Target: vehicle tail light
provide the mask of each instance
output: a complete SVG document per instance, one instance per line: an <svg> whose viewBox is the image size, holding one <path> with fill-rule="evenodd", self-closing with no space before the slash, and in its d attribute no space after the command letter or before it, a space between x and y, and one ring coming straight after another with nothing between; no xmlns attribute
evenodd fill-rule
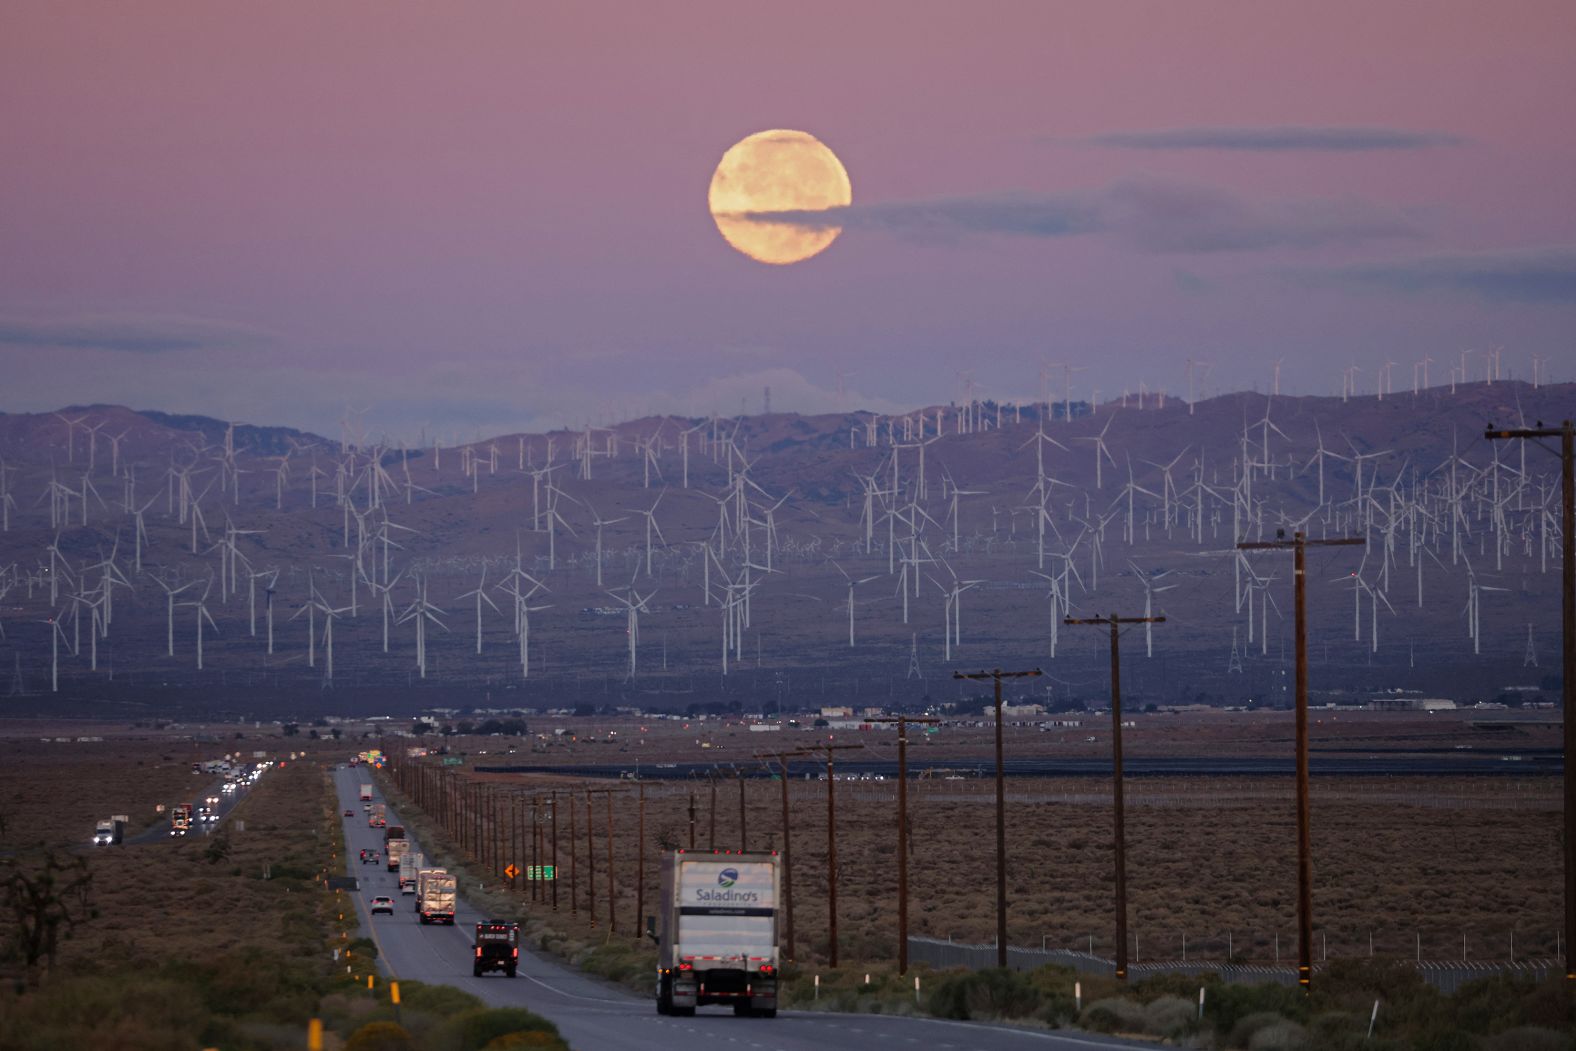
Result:
<svg viewBox="0 0 1576 1051"><path fill-rule="evenodd" d="M482 950L480 946L475 948L475 955L479 958L482 954Z"/></svg>
<svg viewBox="0 0 1576 1051"><path fill-rule="evenodd" d="M518 959L519 952L518 948L514 948L512 951L512 956Z"/></svg>
<svg viewBox="0 0 1576 1051"><path fill-rule="evenodd" d="M772 965L762 965L760 968L760 974L767 975L773 974L775 969Z"/></svg>
<svg viewBox="0 0 1576 1051"><path fill-rule="evenodd" d="M693 969L693 964L686 962L679 963L679 970L684 971L688 971Z"/></svg>

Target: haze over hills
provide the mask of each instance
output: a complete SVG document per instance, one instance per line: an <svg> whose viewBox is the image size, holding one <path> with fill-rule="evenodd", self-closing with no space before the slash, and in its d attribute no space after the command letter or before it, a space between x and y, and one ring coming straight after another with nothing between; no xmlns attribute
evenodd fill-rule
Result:
<svg viewBox="0 0 1576 1051"><path fill-rule="evenodd" d="M58 702L209 703L236 712L286 697L301 711L374 706L736 703L746 711L837 702L906 703L959 697L953 670L1041 666L1048 676L1018 694L1051 703L1103 701L1108 687L1105 637L1060 617L1165 613L1166 624L1125 634L1123 692L1136 702L1284 703L1291 683L1290 554L1236 555L1233 544L1303 527L1312 537L1363 536L1368 546L1312 552L1309 606L1316 692L1403 689L1475 702L1558 673L1558 458L1526 442L1486 443L1485 423L1556 422L1576 403L1576 386L1495 382L1352 400L1239 393L1205 401L1057 406L932 406L903 416L778 414L720 419L644 418L604 429L490 436L460 447L392 448L348 432L336 440L285 429L100 406L0 417L0 501L7 513L0 539L0 693L47 695L58 675Z"/></svg>

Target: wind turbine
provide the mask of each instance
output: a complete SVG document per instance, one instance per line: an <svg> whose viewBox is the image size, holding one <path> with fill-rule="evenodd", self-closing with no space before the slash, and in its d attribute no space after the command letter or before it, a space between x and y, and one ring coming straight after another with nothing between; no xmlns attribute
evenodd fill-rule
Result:
<svg viewBox="0 0 1576 1051"><path fill-rule="evenodd" d="M653 531L666 548L666 542L655 520L655 511L666 491L660 491L649 510L635 510L637 514L643 515L646 519L645 544L645 576L651 577L652 547L652 537Z"/></svg>
<svg viewBox="0 0 1576 1051"><path fill-rule="evenodd" d="M615 591L604 592L617 599L626 606L626 629L629 663L626 681L633 680L636 674L639 625L639 614L643 612L650 613L649 608L646 604L655 592L642 596L636 591L632 578L631 583Z"/></svg>
<svg viewBox="0 0 1576 1051"><path fill-rule="evenodd" d="M175 603L175 597L189 589L196 586L199 582L193 581L176 588L172 587L159 578L155 578L155 582L165 591L167 598L167 656L174 656L173 641L173 623Z"/></svg>
<svg viewBox="0 0 1576 1051"><path fill-rule="evenodd" d="M482 606L484 602L498 612L498 607L485 592L486 569L484 564L478 587L472 591L464 593L456 597L457 601L474 595L476 599L476 652L479 656L482 652L483 627L482 616Z"/></svg>
<svg viewBox="0 0 1576 1051"><path fill-rule="evenodd" d="M847 606L849 614L849 645L852 649L855 645L855 607L854 590L859 585L879 579L879 574L857 579L851 578L835 560L831 563L845 579L848 585L848 593Z"/></svg>
<svg viewBox="0 0 1576 1051"><path fill-rule="evenodd" d="M596 586L603 587L603 577L602 530L606 525L619 523L626 520L626 516L612 519L602 519L587 499L586 505L592 514L594 526L596 530L595 550L596 568Z"/></svg>

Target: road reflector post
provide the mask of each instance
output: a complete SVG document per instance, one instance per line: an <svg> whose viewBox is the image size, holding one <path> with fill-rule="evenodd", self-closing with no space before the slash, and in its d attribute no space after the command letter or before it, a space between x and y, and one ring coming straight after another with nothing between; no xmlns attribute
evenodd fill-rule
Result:
<svg viewBox="0 0 1576 1051"><path fill-rule="evenodd" d="M395 1013L397 1023L402 1024L402 1014L400 1004L399 982L395 981L390 981L390 994Z"/></svg>
<svg viewBox="0 0 1576 1051"><path fill-rule="evenodd" d="M920 1004L921 988L920 978L917 974L914 978L914 987L916 1004Z"/></svg>
<svg viewBox="0 0 1576 1051"><path fill-rule="evenodd" d="M1198 1003L1198 1019L1202 1021L1205 1003L1205 987L1201 986L1199 990Z"/></svg>
<svg viewBox="0 0 1576 1051"><path fill-rule="evenodd" d="M374 986L374 976L370 973L367 977L367 987L370 991Z"/></svg>
<svg viewBox="0 0 1576 1051"><path fill-rule="evenodd" d="M1081 981L1075 981L1075 1010L1080 1013L1082 1009Z"/></svg>
<svg viewBox="0 0 1576 1051"><path fill-rule="evenodd" d="M321 1019L314 1018L309 1021L308 1027L307 1042L308 1051L323 1051L323 1025Z"/></svg>
<svg viewBox="0 0 1576 1051"><path fill-rule="evenodd" d="M818 999L819 994L820 978L819 974L814 976L814 992L813 999Z"/></svg>

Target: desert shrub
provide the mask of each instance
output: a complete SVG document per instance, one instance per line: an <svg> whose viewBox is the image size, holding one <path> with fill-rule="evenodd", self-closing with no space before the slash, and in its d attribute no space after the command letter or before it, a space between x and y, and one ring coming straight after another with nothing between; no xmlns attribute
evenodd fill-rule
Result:
<svg viewBox="0 0 1576 1051"><path fill-rule="evenodd" d="M1084 1010L1079 1022L1091 1030L1108 1033L1136 1033L1144 1031L1145 1016L1143 1007L1130 999L1112 997L1093 1001Z"/></svg>
<svg viewBox="0 0 1576 1051"><path fill-rule="evenodd" d="M1307 1032L1300 1024L1284 1019L1278 1019L1258 1029L1247 1043L1248 1051L1302 1051L1311 1047Z"/></svg>
<svg viewBox="0 0 1576 1051"><path fill-rule="evenodd" d="M1231 1046L1245 1046L1246 1037L1238 1038L1237 1029L1240 1023L1253 1016L1267 1014L1296 1021L1306 1020L1308 1008L1305 997L1297 987L1272 984L1249 985L1223 984L1210 989L1205 1006L1206 1019L1213 1025L1218 1033L1231 1034Z"/></svg>
<svg viewBox="0 0 1576 1051"><path fill-rule="evenodd" d="M412 980L402 980L400 984L401 1004L407 1011L417 1011L444 1018L450 1017L463 1012L476 1010L485 1006L479 998L454 986L428 984Z"/></svg>
<svg viewBox="0 0 1576 1051"><path fill-rule="evenodd" d="M931 993L927 1005L930 1013L939 1017L954 1019L1022 1018L1033 1014L1041 1003L1040 993L1025 975L1009 969L993 968L974 972L953 973L942 977Z"/></svg>
<svg viewBox="0 0 1576 1051"><path fill-rule="evenodd" d="M1483 1040L1481 1044L1483 1051L1570 1051L1574 1044L1569 1035L1541 1027L1522 1026L1501 1032Z"/></svg>
<svg viewBox="0 0 1576 1051"><path fill-rule="evenodd" d="M451 1031L457 1039L458 1051L477 1051L496 1038L514 1033L540 1031L558 1037L558 1029L546 1019L522 1008L485 1008L461 1013L450 1019L445 1028Z"/></svg>
<svg viewBox="0 0 1576 1051"><path fill-rule="evenodd" d="M1162 996L1143 1006L1143 1032L1155 1036L1174 1037L1190 1030L1195 1025L1196 1005L1188 1000L1173 996Z"/></svg>
<svg viewBox="0 0 1576 1051"><path fill-rule="evenodd" d="M382 1021L375 1021L362 1026L349 1037L345 1045L345 1051L415 1051L416 1045L404 1028L394 1022Z"/></svg>
<svg viewBox="0 0 1576 1051"><path fill-rule="evenodd" d="M378 949L376 944L370 937L358 937L348 943L347 949L356 955L364 956L376 959L378 955Z"/></svg>
<svg viewBox="0 0 1576 1051"><path fill-rule="evenodd" d="M1235 1020L1226 1036L1226 1046L1234 1048L1243 1048L1248 1046L1253 1038L1260 1030L1268 1028L1286 1020L1282 1015L1273 1011L1257 1011L1243 1016Z"/></svg>
<svg viewBox="0 0 1576 1051"><path fill-rule="evenodd" d="M492 1039L482 1051L515 1051L515 1049L541 1049L541 1051L568 1051L568 1046L558 1036L541 1031L511 1033Z"/></svg>

